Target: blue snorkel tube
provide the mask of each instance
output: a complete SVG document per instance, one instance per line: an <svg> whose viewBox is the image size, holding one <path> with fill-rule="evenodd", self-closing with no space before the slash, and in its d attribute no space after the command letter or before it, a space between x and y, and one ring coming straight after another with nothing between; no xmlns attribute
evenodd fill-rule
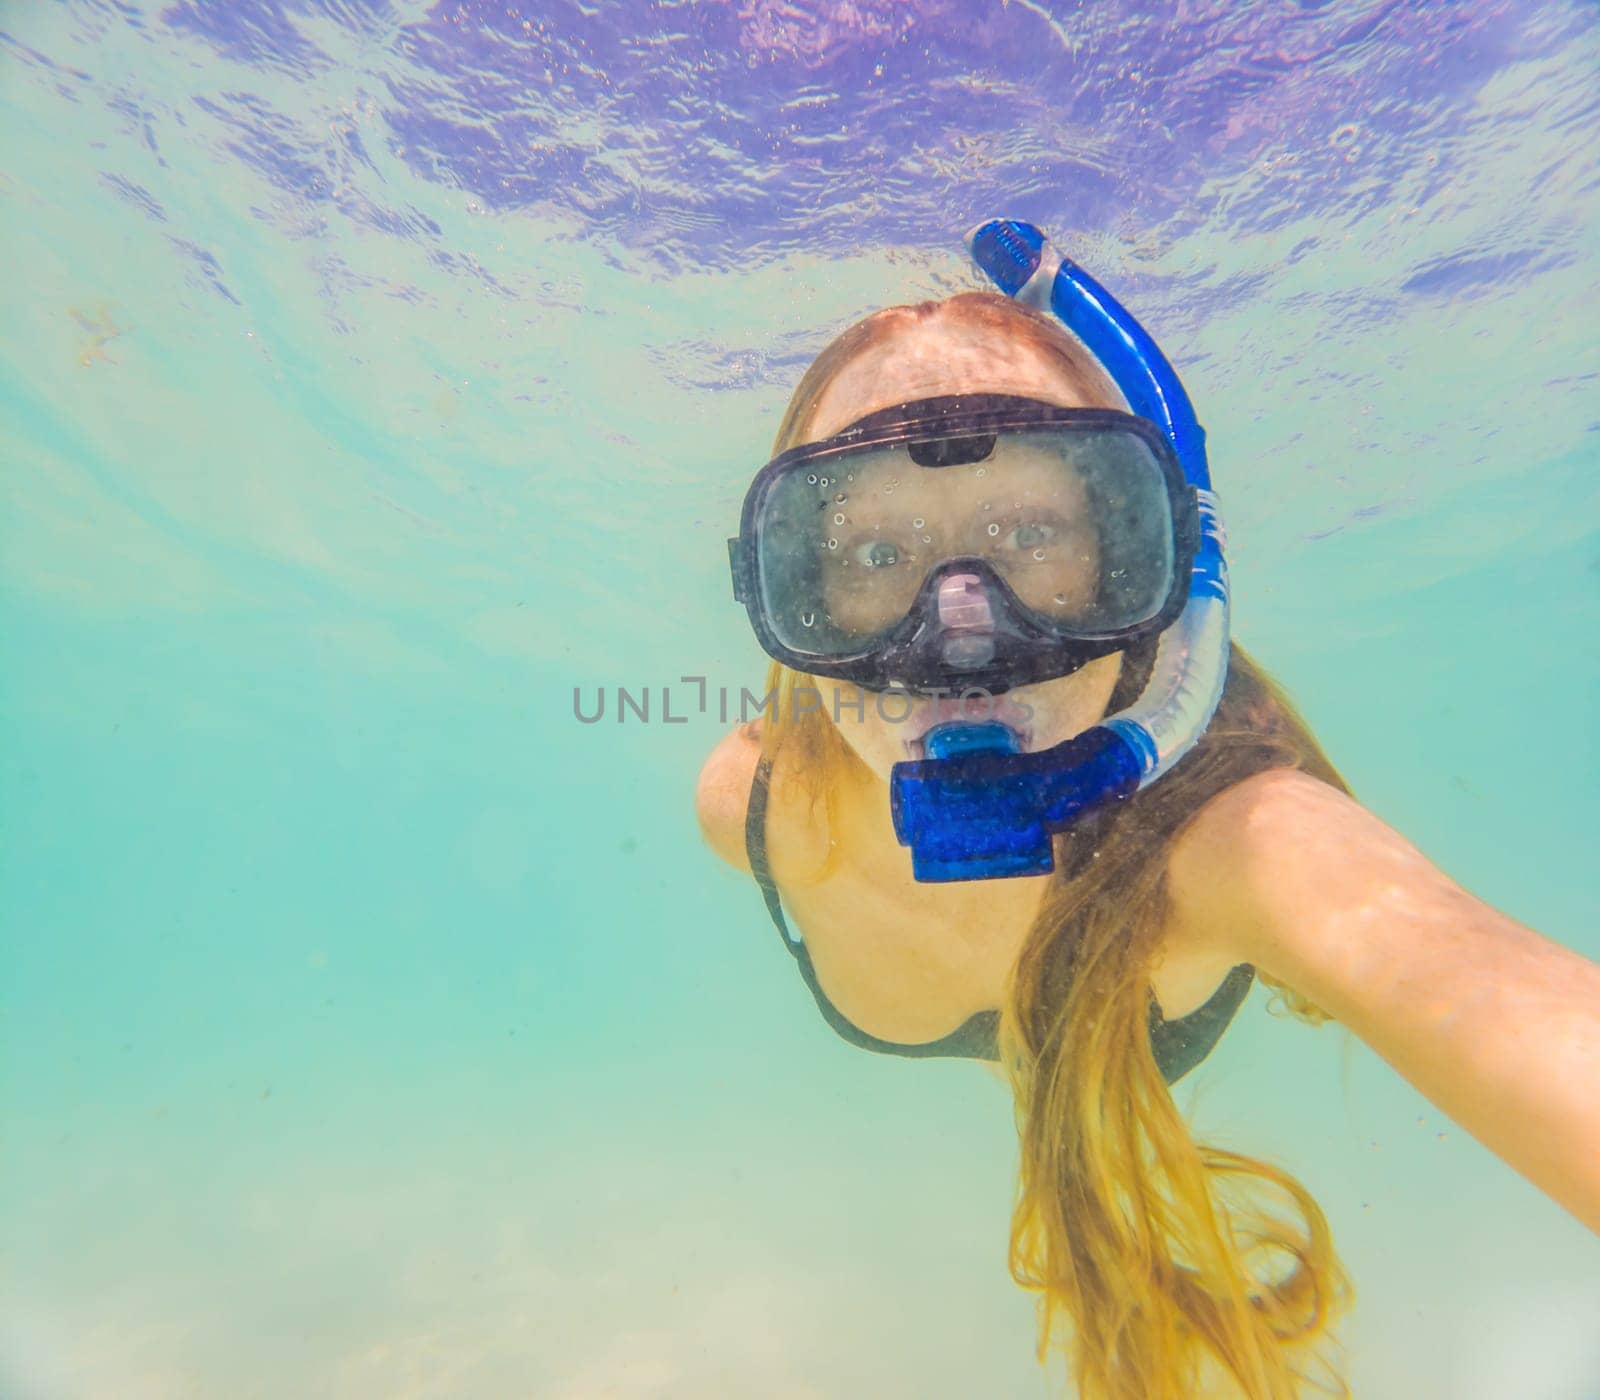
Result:
<svg viewBox="0 0 1600 1400"><path fill-rule="evenodd" d="M926 758L895 764L890 777L892 815L898 839L911 848L916 880L949 881L1049 873L1053 868L1051 836L1095 808L1130 796L1159 779L1199 741L1217 708L1225 684L1229 646L1229 605L1223 529L1210 482L1204 434L1176 372L1147 332L1100 284L1051 245L1038 228L1017 220L993 220L980 225L967 238L973 261L1007 296L1055 315L1107 371L1134 413L1155 423L1171 441L1186 479L1196 489L1201 529L1185 610L1160 637L1150 680L1135 703L1071 740L1037 753L1017 753L1010 733L996 723L946 724L926 735Z"/></svg>

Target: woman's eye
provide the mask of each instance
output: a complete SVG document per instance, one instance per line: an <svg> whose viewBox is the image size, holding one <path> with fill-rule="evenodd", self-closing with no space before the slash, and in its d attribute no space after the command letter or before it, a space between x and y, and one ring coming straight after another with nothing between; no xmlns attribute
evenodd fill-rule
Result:
<svg viewBox="0 0 1600 1400"><path fill-rule="evenodd" d="M1055 540L1057 532L1054 526L1041 522L1027 522L1014 527L1003 537L1003 542L1007 547L1020 551L1031 551L1045 548Z"/></svg>
<svg viewBox="0 0 1600 1400"><path fill-rule="evenodd" d="M898 548L892 541L879 539L864 541L852 547L851 554L853 561L869 569L890 567L900 562L900 553Z"/></svg>

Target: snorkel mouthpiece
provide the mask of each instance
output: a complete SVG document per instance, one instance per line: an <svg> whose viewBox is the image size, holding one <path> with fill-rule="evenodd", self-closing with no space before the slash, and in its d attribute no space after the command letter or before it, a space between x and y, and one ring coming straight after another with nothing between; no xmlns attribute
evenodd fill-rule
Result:
<svg viewBox="0 0 1600 1400"><path fill-rule="evenodd" d="M1049 873L1053 868L1051 837L1094 808L1128 797L1160 778L1200 740L1222 696L1229 650L1229 605L1223 529L1210 482L1204 435L1177 374L1145 329L1101 285L1054 248L1037 227L1015 220L992 220L974 230L967 241L975 263L1006 295L1054 314L1108 372L1133 413L1156 424L1171 443L1197 502L1201 533L1183 613L1160 637L1150 680L1134 704L1073 739L1036 753L1018 753L1014 737L999 724L945 726L926 735L923 759L894 765L890 780L892 813L897 836L910 849L918 881L950 881ZM950 641L986 636L956 622L966 598L952 587Z"/></svg>
<svg viewBox="0 0 1600 1400"><path fill-rule="evenodd" d="M1005 725L995 721L954 722L936 726L923 737L925 759L942 760L969 753L1016 754L1020 751L1015 733Z"/></svg>
<svg viewBox="0 0 1600 1400"><path fill-rule="evenodd" d="M898 840L911 847L915 879L930 882L1045 874L1053 869L1051 836L1088 809L1131 794L1138 789L1142 769L1129 746L1114 733L1100 726L1044 754L1017 753L1014 736L1000 724L948 725L930 732L926 739L927 759L895 765L891 778L891 809ZM1006 737L964 732L993 730Z"/></svg>

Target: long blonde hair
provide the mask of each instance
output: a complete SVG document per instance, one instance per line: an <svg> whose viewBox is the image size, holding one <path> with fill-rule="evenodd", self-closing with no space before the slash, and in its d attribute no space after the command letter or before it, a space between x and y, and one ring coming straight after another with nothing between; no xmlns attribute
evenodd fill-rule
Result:
<svg viewBox="0 0 1600 1400"><path fill-rule="evenodd" d="M1060 1324L1067 1324L1070 1373L1085 1400L1192 1400L1226 1379L1248 1400L1290 1400L1312 1388L1348 1396L1329 1328L1354 1298L1320 1207L1294 1176L1267 1162L1195 1142L1154 1059L1147 1030L1152 967L1165 923L1165 858L1176 837L1210 797L1263 769L1294 766L1343 789L1342 781L1279 688L1235 645L1223 700L1203 740L1163 781L1056 838L1056 872L1010 979L999 1035L1002 1062L1013 1088L1022 1159L1010 1237L1010 1268L1018 1283L1039 1293L1039 1359L1044 1362ZM931 317L958 318L1025 341L1095 402L1114 402L1103 372L1055 322L996 293L964 293L944 301L887 309L851 327L827 347L803 376L779 430L775 451L809 440L815 403L844 365ZM778 781L797 783L828 809L866 776L865 766L823 711L793 705L793 691L811 678L774 664L767 685L776 698L760 740ZM1126 652L1112 709L1131 701L1149 670L1150 650ZM1262 976L1291 1013L1315 1025L1329 1017L1291 989Z"/></svg>

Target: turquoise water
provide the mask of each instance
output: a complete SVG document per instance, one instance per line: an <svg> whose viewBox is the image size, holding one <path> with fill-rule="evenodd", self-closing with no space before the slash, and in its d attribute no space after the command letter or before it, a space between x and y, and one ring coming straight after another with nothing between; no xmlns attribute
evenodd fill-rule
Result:
<svg viewBox="0 0 1600 1400"><path fill-rule="evenodd" d="M0 948L0 1393L8 1397L333 1396L1045 1396L1059 1387L1032 1363L1032 1305L1004 1271L1015 1142L1006 1090L977 1066L875 1059L831 1037L778 947L753 886L703 849L691 808L696 772L723 728L678 678L756 687L766 665L728 593L723 539L806 358L865 310L976 285L953 238L851 227L814 241L770 230L696 268L677 244L548 192L504 204L406 156L395 115L421 60L396 57L394 34L437 8L295 9L281 23L329 56L316 64L210 41L172 8L10 5L0 10L0 429L3 433ZM1314 149L1275 140L1199 174L1176 212L1125 189L1128 214L1053 227L1159 331L1202 408L1230 527L1239 637L1288 687L1360 797L1478 895L1557 940L1600 957L1595 875L1600 371L1594 344L1600 203L1593 135L1596 28L1577 10L1542 10L1543 35L1485 61L1398 135L1375 108L1343 113ZM1600 1242L1436 1112L1358 1041L1267 1015L1262 991L1182 1093L1203 1136L1290 1167L1323 1202L1361 1301L1344 1334L1358 1396L1600 1397ZM573 689L671 687L684 724L576 723ZM984 144L939 171L952 229L989 212ZM283 152L359 140L364 157L285 181ZM615 116L573 105L561 139L612 150ZM1532 34L1534 10L1496 11Z"/></svg>

